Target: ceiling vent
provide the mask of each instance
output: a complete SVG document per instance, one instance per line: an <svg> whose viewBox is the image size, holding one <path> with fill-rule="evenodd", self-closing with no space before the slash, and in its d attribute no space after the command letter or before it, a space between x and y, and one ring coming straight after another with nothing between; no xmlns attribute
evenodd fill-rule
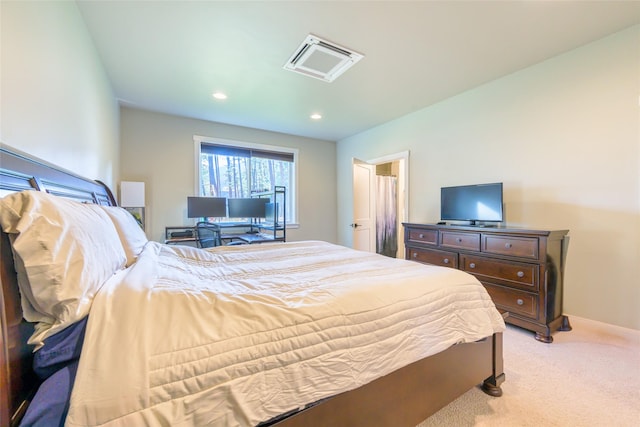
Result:
<svg viewBox="0 0 640 427"><path fill-rule="evenodd" d="M347 49L343 47L329 42L313 35L308 35L304 41L292 55L284 66L285 69L296 72L328 82L331 82L365 56L361 54Z"/></svg>

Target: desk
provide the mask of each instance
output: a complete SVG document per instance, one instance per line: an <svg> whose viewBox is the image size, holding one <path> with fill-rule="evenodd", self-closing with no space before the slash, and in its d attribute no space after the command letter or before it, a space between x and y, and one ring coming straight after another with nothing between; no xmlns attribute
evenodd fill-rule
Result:
<svg viewBox="0 0 640 427"><path fill-rule="evenodd" d="M246 223L214 223L221 227L221 240L229 242L234 241L239 241L250 244L271 242L278 241L283 241L283 239L275 238L273 234L267 233L258 233L236 232L226 233L223 231L235 228L250 228L252 224ZM197 244L197 239L195 226L166 226L164 244L186 244L190 245Z"/></svg>
<svg viewBox="0 0 640 427"><path fill-rule="evenodd" d="M195 230L195 226L169 226L165 228L165 237L164 244L176 244L195 243L197 242Z"/></svg>
<svg viewBox="0 0 640 427"><path fill-rule="evenodd" d="M197 239L195 237L191 237L189 238L175 238L165 239L165 244L180 244L193 243L197 243Z"/></svg>
<svg viewBox="0 0 640 427"><path fill-rule="evenodd" d="M249 244L270 242L279 241L279 239L275 239L272 235L260 233L233 233L229 234L221 234L222 241L227 240L231 241L235 240L239 240Z"/></svg>
<svg viewBox="0 0 640 427"><path fill-rule="evenodd" d="M268 233L270 228L261 223L254 224L243 222L221 222L216 223L221 229L221 239L224 241L231 241L238 240L248 244L280 241L284 241L284 237L276 236L274 232ZM259 230L259 233L239 232L231 229Z"/></svg>

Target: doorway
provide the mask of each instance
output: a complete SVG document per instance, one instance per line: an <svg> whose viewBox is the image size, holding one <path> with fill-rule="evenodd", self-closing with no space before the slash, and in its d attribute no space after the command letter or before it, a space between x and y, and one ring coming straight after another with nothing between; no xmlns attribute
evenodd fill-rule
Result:
<svg viewBox="0 0 640 427"><path fill-rule="evenodd" d="M406 151L367 161L359 161L354 159L353 165L354 179L353 183L354 211L354 221L351 225L354 231L354 248L383 254L391 257L404 258L404 237L402 223L408 220L408 196L409 152ZM368 225L359 230L360 225ZM362 173L367 170L367 174Z"/></svg>
<svg viewBox="0 0 640 427"><path fill-rule="evenodd" d="M398 176L397 172L398 162L394 161L376 165L376 172L375 225L376 253L395 258L398 254L398 199L397 195L398 189Z"/></svg>

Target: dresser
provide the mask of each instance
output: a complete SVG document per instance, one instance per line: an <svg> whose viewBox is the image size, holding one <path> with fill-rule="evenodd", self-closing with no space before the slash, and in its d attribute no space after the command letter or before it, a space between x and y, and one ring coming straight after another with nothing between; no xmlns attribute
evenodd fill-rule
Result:
<svg viewBox="0 0 640 427"><path fill-rule="evenodd" d="M460 269L474 275L484 285L500 312L508 312L506 322L535 332L535 339L549 344L553 341L552 332L572 330L569 321L563 313L562 301L563 295L563 275L568 239L568 230L532 230L496 227L481 227L403 223L404 228L406 259L424 263Z"/></svg>

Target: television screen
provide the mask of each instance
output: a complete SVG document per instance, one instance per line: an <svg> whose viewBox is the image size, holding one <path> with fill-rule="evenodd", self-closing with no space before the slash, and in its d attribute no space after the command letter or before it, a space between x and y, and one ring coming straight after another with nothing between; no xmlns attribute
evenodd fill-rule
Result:
<svg viewBox="0 0 640 427"><path fill-rule="evenodd" d="M266 205L270 200L266 198L228 198L229 217L234 218L264 218L266 215Z"/></svg>
<svg viewBox="0 0 640 427"><path fill-rule="evenodd" d="M470 185L441 188L441 220L461 220L470 221L474 225L476 221L499 222L503 221L503 187L502 183Z"/></svg>
<svg viewBox="0 0 640 427"><path fill-rule="evenodd" d="M190 218L226 217L226 198L212 197L187 197L187 210L188 208L187 217Z"/></svg>

